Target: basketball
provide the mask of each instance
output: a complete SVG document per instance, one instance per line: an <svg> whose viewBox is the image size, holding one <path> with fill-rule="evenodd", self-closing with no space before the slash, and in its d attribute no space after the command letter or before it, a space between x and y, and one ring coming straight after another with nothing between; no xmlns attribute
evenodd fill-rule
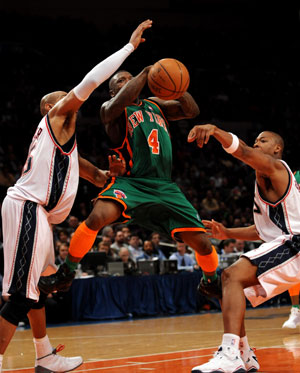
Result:
<svg viewBox="0 0 300 373"><path fill-rule="evenodd" d="M189 73L187 69L184 64L177 60L172 58L166 58L158 61L152 66L148 74L148 86L151 91L155 96L164 100L169 100L176 99L180 97L185 93L188 88L190 80Z"/></svg>

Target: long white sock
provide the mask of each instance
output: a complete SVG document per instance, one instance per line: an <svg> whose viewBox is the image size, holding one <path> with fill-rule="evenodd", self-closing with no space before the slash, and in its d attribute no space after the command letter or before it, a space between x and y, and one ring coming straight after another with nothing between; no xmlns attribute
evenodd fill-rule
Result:
<svg viewBox="0 0 300 373"><path fill-rule="evenodd" d="M242 351L246 351L250 350L250 347L248 341L247 336L243 336L245 337L240 338L239 349Z"/></svg>
<svg viewBox="0 0 300 373"><path fill-rule="evenodd" d="M51 353L53 349L49 340L48 336L46 334L46 336L40 339L36 339L36 338L33 339L35 348L36 355L36 359L38 359Z"/></svg>
<svg viewBox="0 0 300 373"><path fill-rule="evenodd" d="M2 372L2 365L3 359L3 355L0 354L0 373Z"/></svg>
<svg viewBox="0 0 300 373"><path fill-rule="evenodd" d="M238 350L239 348L240 337L238 335L227 333L226 332L223 336L222 345L229 346L234 348Z"/></svg>

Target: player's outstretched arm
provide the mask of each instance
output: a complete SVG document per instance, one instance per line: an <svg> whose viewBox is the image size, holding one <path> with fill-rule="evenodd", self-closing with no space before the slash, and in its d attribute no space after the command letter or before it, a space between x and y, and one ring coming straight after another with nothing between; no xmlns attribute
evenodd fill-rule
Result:
<svg viewBox="0 0 300 373"><path fill-rule="evenodd" d="M65 116L71 113L71 114L77 111L83 103L97 87L111 76L121 65L124 61L139 45L146 40L142 37L144 30L152 26L152 20L146 20L137 27L131 36L129 43L93 68L75 88L71 91L60 101L55 105L49 113L50 116Z"/></svg>
<svg viewBox="0 0 300 373"><path fill-rule="evenodd" d="M244 240L249 241L253 241L260 240L255 225L247 226L249 227L231 228L227 228L222 224L212 219L211 221L207 220L203 220L203 223L206 229L209 236L218 239L222 240L231 238Z"/></svg>
<svg viewBox="0 0 300 373"><path fill-rule="evenodd" d="M109 161L109 170L102 170L93 165L93 164L84 158L79 155L78 157L79 161L79 176L85 179L93 184L98 187L103 187L108 179L108 178L123 175L126 171L126 166L125 161L118 158L114 155L108 157Z"/></svg>
<svg viewBox="0 0 300 373"><path fill-rule="evenodd" d="M273 175L278 170L285 170L283 164L276 159L267 154L265 154L256 148L250 147L235 135L225 131L212 124L207 124L203 125L197 125L193 127L188 136L188 142L196 141L198 147L202 148L207 143L212 135L223 146L224 150L262 174L269 176Z"/></svg>

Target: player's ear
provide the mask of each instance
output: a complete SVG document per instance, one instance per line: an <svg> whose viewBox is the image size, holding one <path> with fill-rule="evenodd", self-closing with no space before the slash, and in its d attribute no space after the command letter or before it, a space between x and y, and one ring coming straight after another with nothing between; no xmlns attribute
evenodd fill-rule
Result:
<svg viewBox="0 0 300 373"><path fill-rule="evenodd" d="M282 153L282 147L278 144L275 145L274 154L278 155L278 154Z"/></svg>

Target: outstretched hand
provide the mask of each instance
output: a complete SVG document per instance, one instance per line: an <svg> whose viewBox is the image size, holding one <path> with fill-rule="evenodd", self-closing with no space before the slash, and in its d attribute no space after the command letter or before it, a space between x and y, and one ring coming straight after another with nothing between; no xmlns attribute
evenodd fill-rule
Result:
<svg viewBox="0 0 300 373"><path fill-rule="evenodd" d="M108 177L112 177L121 176L126 172L126 162L122 159L116 157L118 156L114 155L110 155L108 156L109 164L109 170L107 174Z"/></svg>
<svg viewBox="0 0 300 373"><path fill-rule="evenodd" d="M130 39L129 41L134 47L135 50L139 45L141 43L145 42L146 40L146 39L142 37L144 31L147 29L152 27L152 20L150 20L148 19L140 24L132 34Z"/></svg>
<svg viewBox="0 0 300 373"><path fill-rule="evenodd" d="M209 140L210 136L214 134L216 127L216 126L210 124L207 124L203 125L197 125L193 127L189 133L187 141L192 142L196 140L197 144L198 147L202 148L204 144L207 144Z"/></svg>
<svg viewBox="0 0 300 373"><path fill-rule="evenodd" d="M222 240L229 238L227 232L227 228L222 224L212 219L211 221L207 220L204 220L202 221L207 231L209 237L210 237Z"/></svg>

